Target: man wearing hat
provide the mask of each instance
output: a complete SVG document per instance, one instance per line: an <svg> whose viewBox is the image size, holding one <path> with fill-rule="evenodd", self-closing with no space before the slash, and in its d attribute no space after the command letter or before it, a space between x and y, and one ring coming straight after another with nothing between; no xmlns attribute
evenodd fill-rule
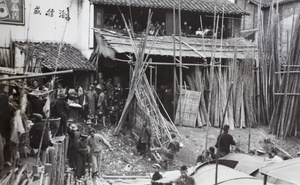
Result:
<svg viewBox="0 0 300 185"><path fill-rule="evenodd" d="M77 149L77 142L80 136L80 131L79 133L78 128L76 124L75 123L71 123L68 130L69 139L69 143L67 155L69 160L69 164L71 168L75 169L76 167Z"/></svg>
<svg viewBox="0 0 300 185"><path fill-rule="evenodd" d="M83 96L84 92L82 87L81 87L79 82L78 81L75 85L75 92L76 92L78 96L79 104L83 105L82 104L83 100Z"/></svg>
<svg viewBox="0 0 300 185"><path fill-rule="evenodd" d="M107 140L101 135L96 133L94 129L91 129L89 132L90 135L87 140L88 145L90 148L90 158L92 165L92 177L94 178L99 175L101 165L102 155L104 148L103 144L105 144L111 151L111 146Z"/></svg>
<svg viewBox="0 0 300 185"><path fill-rule="evenodd" d="M41 97L42 96L39 96L33 92L31 93L29 93L28 99L30 103L30 106L32 113L37 113L43 116L44 119L45 115L43 111L43 106L44 108L45 103Z"/></svg>
<svg viewBox="0 0 300 185"><path fill-rule="evenodd" d="M87 94L89 102L88 107L89 113L90 111L92 115L95 115L96 105L98 99L98 95L94 89L94 85L90 85L89 90Z"/></svg>
<svg viewBox="0 0 300 185"><path fill-rule="evenodd" d="M223 129L224 131L223 133L218 136L217 141L215 145L219 152L217 152L218 157L222 157L226 155L230 152L230 147L231 145L235 145L236 143L233 138L233 136L228 133L229 129L229 125L224 125Z"/></svg>
<svg viewBox="0 0 300 185"><path fill-rule="evenodd" d="M65 98L66 96L64 92L60 90L57 98L54 102L53 109L53 116L56 117L60 117L61 119L60 125L59 128L57 135L66 135L67 133L67 120L69 112L69 106L66 101Z"/></svg>
<svg viewBox="0 0 300 185"><path fill-rule="evenodd" d="M87 143L87 139L88 135L81 132L80 137L77 143L77 160L76 167L77 165L76 171L76 175L77 179L81 179L80 178L85 176L86 164L89 151L89 149Z"/></svg>
<svg viewBox="0 0 300 185"><path fill-rule="evenodd" d="M184 164L183 167L182 165L180 171L181 175L180 178L175 181L175 185L196 185L196 183L193 177L187 175L188 171L187 172L187 168Z"/></svg>
<svg viewBox="0 0 300 185"><path fill-rule="evenodd" d="M76 93L75 89L69 89L68 96L68 104L72 104L73 103L79 104L79 101L77 91Z"/></svg>
<svg viewBox="0 0 300 185"><path fill-rule="evenodd" d="M173 161L175 157L175 156L180 149L180 145L179 141L177 141L175 132L174 134L173 132L171 135L172 138L169 143L166 149L163 148L162 150L164 162L163 160L164 167L168 170L173 164Z"/></svg>

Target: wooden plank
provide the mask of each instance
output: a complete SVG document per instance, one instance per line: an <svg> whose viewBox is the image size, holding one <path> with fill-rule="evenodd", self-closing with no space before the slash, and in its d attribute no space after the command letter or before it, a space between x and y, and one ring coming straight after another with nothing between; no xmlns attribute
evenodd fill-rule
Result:
<svg viewBox="0 0 300 185"><path fill-rule="evenodd" d="M175 120L175 124L181 124L185 126L189 126L194 127L196 126L196 121L198 113L200 100L201 94L201 92L194 91L188 90L184 90L183 88L182 93L180 98L179 98L182 103L181 108L181 110L179 110L179 105L177 108L176 116ZM182 119L182 123L180 123L180 116ZM180 114L181 111L181 116Z"/></svg>

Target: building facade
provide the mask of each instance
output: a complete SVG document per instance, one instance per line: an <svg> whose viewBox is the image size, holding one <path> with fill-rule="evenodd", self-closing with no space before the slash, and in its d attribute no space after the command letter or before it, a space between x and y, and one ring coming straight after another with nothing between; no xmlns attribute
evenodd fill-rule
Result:
<svg viewBox="0 0 300 185"><path fill-rule="evenodd" d="M267 0L261 1L261 5L259 0L236 0L235 3L251 14L243 17L241 24L241 28L242 32L252 32L258 29L259 20L259 16L261 16L262 23L264 32L266 32L268 28L268 25L273 17L274 16L270 15L271 10L277 12L277 6L278 4L279 23L279 27L280 33L279 37L281 45L281 53L285 56L288 50L288 47L292 38L292 30L294 25L297 18L298 13L300 10L300 0L276 0L278 1ZM252 38L254 40L254 34Z"/></svg>

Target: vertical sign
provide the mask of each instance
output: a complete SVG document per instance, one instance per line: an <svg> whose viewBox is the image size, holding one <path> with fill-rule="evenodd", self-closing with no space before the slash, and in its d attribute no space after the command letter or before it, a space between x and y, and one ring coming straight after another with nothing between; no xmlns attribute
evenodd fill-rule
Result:
<svg viewBox="0 0 300 185"><path fill-rule="evenodd" d="M24 8L24 0L0 0L0 24L10 24L23 25L24 23L24 13L25 15Z"/></svg>

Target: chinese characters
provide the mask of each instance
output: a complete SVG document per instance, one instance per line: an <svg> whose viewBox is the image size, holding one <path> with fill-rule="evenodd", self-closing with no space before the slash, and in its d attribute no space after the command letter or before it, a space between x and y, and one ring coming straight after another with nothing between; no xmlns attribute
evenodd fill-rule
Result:
<svg viewBox="0 0 300 185"><path fill-rule="evenodd" d="M68 21L70 20L70 14L69 7L67 7L66 10L59 10L58 13L58 18L60 18L64 19ZM56 11L52 8L50 8L45 12L45 16L52 17L54 17L56 14L55 15ZM36 6L34 9L34 14L38 15L42 15L42 14L40 6Z"/></svg>

